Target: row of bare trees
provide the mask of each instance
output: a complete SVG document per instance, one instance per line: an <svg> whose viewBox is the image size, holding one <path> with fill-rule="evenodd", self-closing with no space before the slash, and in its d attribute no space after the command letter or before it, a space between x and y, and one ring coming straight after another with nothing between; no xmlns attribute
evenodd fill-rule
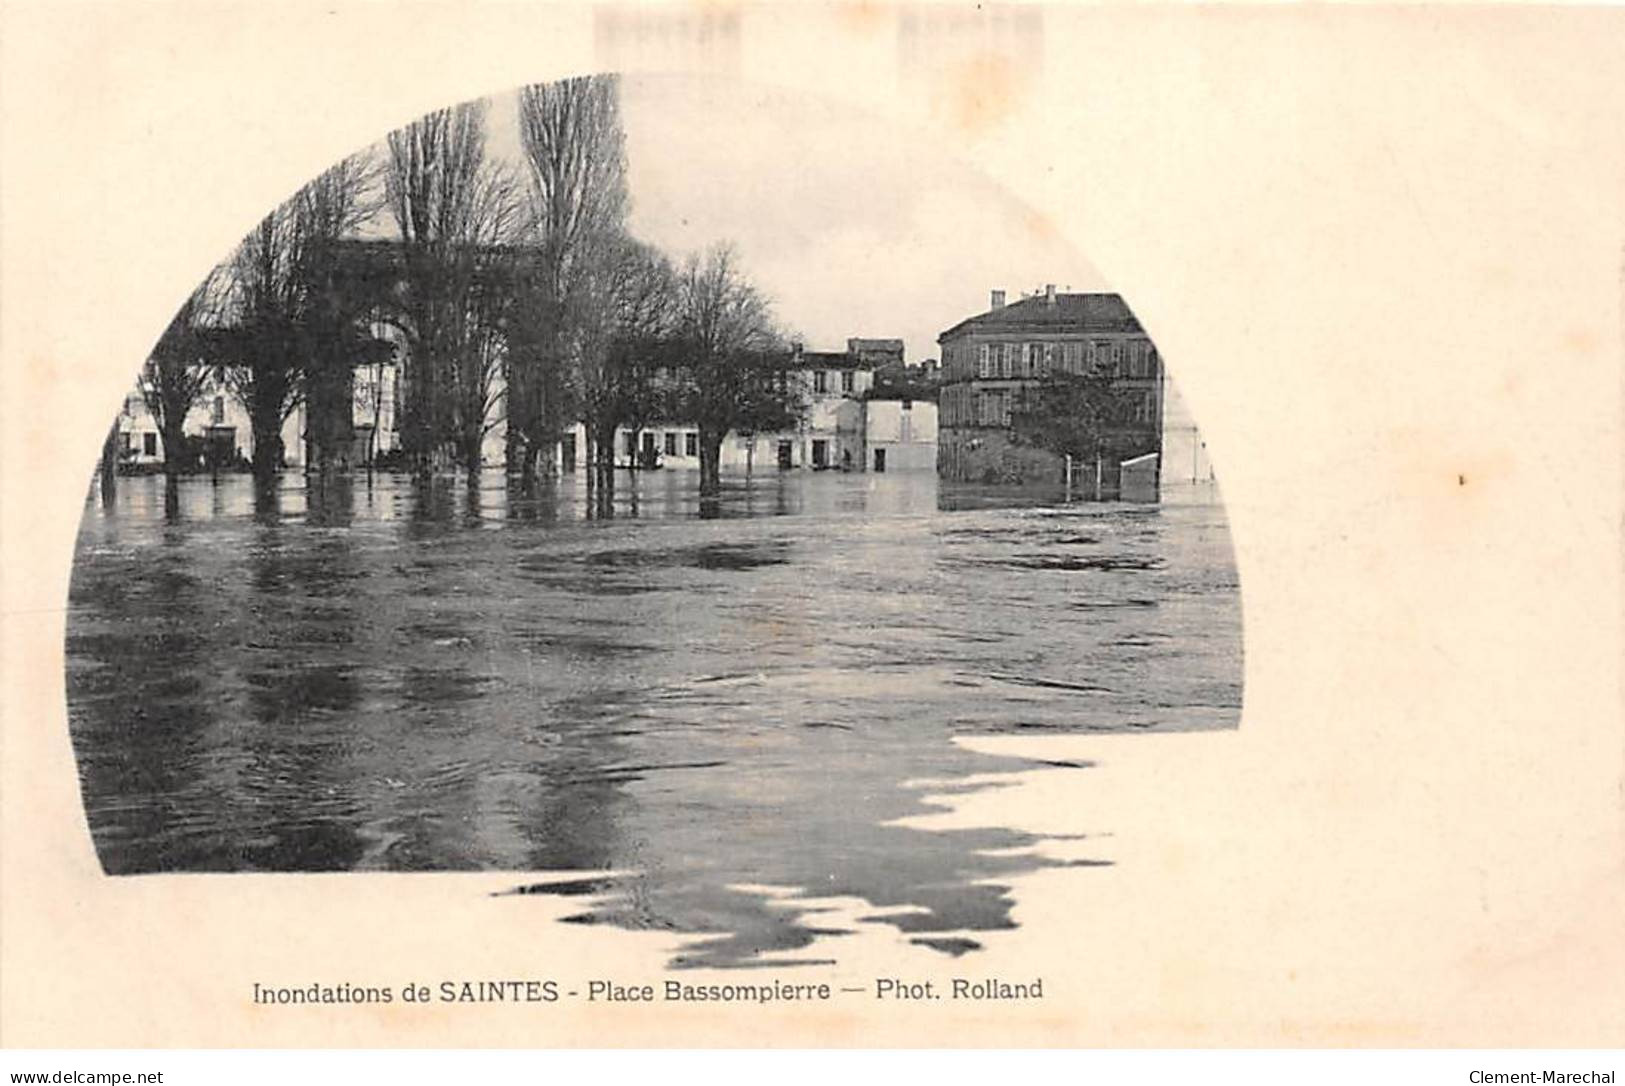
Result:
<svg viewBox="0 0 1625 1086"><path fill-rule="evenodd" d="M684 419L699 429L703 489L715 490L724 435L785 426L798 408L770 308L725 244L677 264L630 234L625 141L616 78L599 76L525 88L518 97L522 163L519 167L489 154L484 102L437 111L388 136L382 148L349 158L325 173L258 224L229 261L194 292L154 349L141 384L168 451L180 447L183 418L211 379L239 399L251 419L255 473L270 476L283 462L282 429L293 408L304 401L314 470L347 467L354 369L395 349L371 333L381 305L390 307L407 348L398 362L398 425L403 450L419 472L454 465L478 474L487 436L505 420L507 468L527 484L553 469L555 450L578 421L585 425L589 468L609 483L617 431L639 431L657 418ZM396 229L384 289L362 289L341 251L380 220L386 207Z"/></svg>

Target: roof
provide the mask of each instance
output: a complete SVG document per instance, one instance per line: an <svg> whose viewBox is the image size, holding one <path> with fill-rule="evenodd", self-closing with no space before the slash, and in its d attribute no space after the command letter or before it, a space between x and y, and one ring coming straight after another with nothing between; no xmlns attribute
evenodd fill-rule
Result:
<svg viewBox="0 0 1625 1086"><path fill-rule="evenodd" d="M1055 295L1053 304L1043 295L1035 295L963 320L938 336L939 343L967 332L1015 332L1038 331L1073 332L1143 332L1141 325L1121 296L1114 293L1067 293Z"/></svg>
<svg viewBox="0 0 1625 1086"><path fill-rule="evenodd" d="M790 365L791 369L849 369L870 368L857 354L846 352L831 352L802 350L793 357Z"/></svg>

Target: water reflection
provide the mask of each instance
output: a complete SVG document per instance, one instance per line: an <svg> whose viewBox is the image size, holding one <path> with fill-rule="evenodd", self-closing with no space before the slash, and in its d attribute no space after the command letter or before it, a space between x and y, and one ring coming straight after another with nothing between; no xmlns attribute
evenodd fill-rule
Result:
<svg viewBox="0 0 1625 1086"><path fill-rule="evenodd" d="M689 472L620 475L613 492L571 477L513 493L497 472L473 489L448 479L284 477L268 491L239 476L182 481L179 521L166 520L162 480L125 480L112 510L89 502L80 537L68 637L70 715L89 822L106 871L500 870L593 873L544 888L580 899L577 921L701 934L676 964L743 965L838 955L840 940L816 902L835 895L869 902L866 917L937 953L974 952L983 933L1011 926L1010 879L1039 865L1030 835L1001 827L933 833L896 824L926 810L926 793L997 786L998 775L1031 765L969 754L949 741L956 734L1231 727L1240 711L1239 603L1220 507L1046 506L1007 492L939 491L933 476L778 473L730 480L707 514ZM1048 769L1089 784L1090 766Z"/></svg>

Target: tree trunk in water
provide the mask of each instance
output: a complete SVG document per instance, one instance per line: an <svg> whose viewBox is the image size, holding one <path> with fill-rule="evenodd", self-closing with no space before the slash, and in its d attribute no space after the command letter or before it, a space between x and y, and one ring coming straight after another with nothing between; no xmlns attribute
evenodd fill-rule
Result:
<svg viewBox="0 0 1625 1086"><path fill-rule="evenodd" d="M101 500L104 510L112 510L116 499L118 448L120 434L118 421L115 420L104 442L101 457L99 478Z"/></svg>
<svg viewBox="0 0 1625 1086"><path fill-rule="evenodd" d="M425 449L413 453L411 459L413 477L420 483L426 483L433 479L436 469L437 451L433 449Z"/></svg>
<svg viewBox="0 0 1625 1086"><path fill-rule="evenodd" d="M536 485L535 457L532 445L523 435L514 435L510 432L508 469L510 475L516 478L520 492L527 495L534 492Z"/></svg>
<svg viewBox="0 0 1625 1086"><path fill-rule="evenodd" d="M183 424L178 421L166 420L160 431L160 438L162 443L164 468L166 475L178 475L184 472L188 466L185 461L185 440Z"/></svg>
<svg viewBox="0 0 1625 1086"><path fill-rule="evenodd" d="M522 458L528 458L526 444L522 438L517 419L509 417L505 426L504 439L504 463L507 474L511 475L524 473Z"/></svg>
<svg viewBox="0 0 1625 1086"><path fill-rule="evenodd" d="M252 469L256 480L263 482L274 478L281 468L284 455L283 439L281 433L281 419L261 418L250 420L253 439Z"/></svg>
<svg viewBox="0 0 1625 1086"><path fill-rule="evenodd" d="M256 519L262 522L274 522L280 515L280 493L274 477L262 478L256 474L254 478L254 502Z"/></svg>
<svg viewBox="0 0 1625 1086"><path fill-rule="evenodd" d="M177 518L179 513L178 491L179 477L186 468L184 449L184 430L181 420L167 421L160 431L164 454L165 494L165 508L166 518L172 520Z"/></svg>
<svg viewBox="0 0 1625 1086"><path fill-rule="evenodd" d="M703 427L699 431L701 481L700 490L702 498L716 498L720 496L720 452L724 437L722 433Z"/></svg>
<svg viewBox="0 0 1625 1086"><path fill-rule="evenodd" d="M539 474L551 477L556 473L556 455L558 444L558 438L556 432L550 431L535 451L534 459L537 465L536 470Z"/></svg>
<svg viewBox="0 0 1625 1086"><path fill-rule="evenodd" d="M307 441L307 471L315 470L324 476L350 470L354 440L354 375L348 366L328 360L312 368L316 371L308 382L306 419Z"/></svg>
<svg viewBox="0 0 1625 1086"><path fill-rule="evenodd" d="M587 510L589 518L596 519L605 518L607 509L612 511L613 499L613 466L606 467L604 460L603 429L602 424L589 417L584 420L586 470Z"/></svg>

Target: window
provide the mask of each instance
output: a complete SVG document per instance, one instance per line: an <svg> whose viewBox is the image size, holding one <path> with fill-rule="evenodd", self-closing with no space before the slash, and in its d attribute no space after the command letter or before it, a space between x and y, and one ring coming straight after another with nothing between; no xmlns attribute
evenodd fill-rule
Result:
<svg viewBox="0 0 1625 1086"><path fill-rule="evenodd" d="M225 402L224 397L218 395L214 397L212 405L212 423L217 426L223 424L224 420Z"/></svg>
<svg viewBox="0 0 1625 1086"><path fill-rule="evenodd" d="M685 439L685 456L694 457L698 456L698 439L697 432L688 432L684 435Z"/></svg>
<svg viewBox="0 0 1625 1086"><path fill-rule="evenodd" d="M984 343L979 346L978 365L978 377L985 378L990 377L993 372L993 365L991 357L991 345Z"/></svg>
<svg viewBox="0 0 1625 1086"><path fill-rule="evenodd" d="M154 432L147 432L142 435L142 443L143 455L148 456L153 456L157 455L157 434Z"/></svg>
<svg viewBox="0 0 1625 1086"><path fill-rule="evenodd" d="M1070 342L1064 345L1064 366L1066 372L1076 374L1081 372L1082 366L1083 344L1076 342Z"/></svg>
<svg viewBox="0 0 1625 1086"><path fill-rule="evenodd" d="M841 390L844 394L853 392L854 384L854 372L850 370L841 371Z"/></svg>
<svg viewBox="0 0 1625 1086"><path fill-rule="evenodd" d="M675 456L677 453L677 433L669 431L664 434L664 453L669 456Z"/></svg>
<svg viewBox="0 0 1625 1086"><path fill-rule="evenodd" d="M1009 393L1005 393L1000 396L999 410L1000 412L1000 425L1007 427L1011 426L1012 412L1012 398Z"/></svg>
<svg viewBox="0 0 1625 1086"><path fill-rule="evenodd" d="M822 370L818 370L814 372L814 392L820 394L828 392L828 374Z"/></svg>
<svg viewBox="0 0 1625 1086"><path fill-rule="evenodd" d="M133 434L128 431L121 432L122 446L122 451L128 453L133 451Z"/></svg>
<svg viewBox="0 0 1625 1086"><path fill-rule="evenodd" d="M1027 347L1027 368L1025 376L1035 377L1048 374L1044 364L1045 354L1045 345L1041 343L1029 343Z"/></svg>
<svg viewBox="0 0 1625 1086"><path fill-rule="evenodd" d="M1104 341L1096 341L1092 346L1091 372L1097 375L1107 374L1109 370L1110 360L1109 356L1110 344Z"/></svg>
<svg viewBox="0 0 1625 1086"><path fill-rule="evenodd" d="M1001 345L1001 352L999 376L1003 378L1011 378L1015 362L1015 356L1019 345L1007 343Z"/></svg>

